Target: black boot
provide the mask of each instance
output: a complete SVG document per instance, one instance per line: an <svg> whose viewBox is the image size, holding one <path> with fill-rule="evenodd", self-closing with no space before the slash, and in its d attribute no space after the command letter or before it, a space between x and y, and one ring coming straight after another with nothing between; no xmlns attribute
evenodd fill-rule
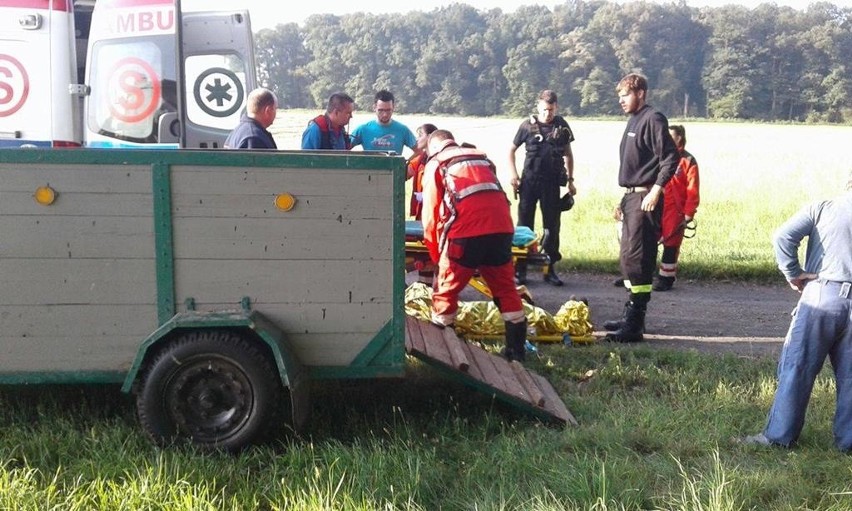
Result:
<svg viewBox="0 0 852 511"><path fill-rule="evenodd" d="M510 361L515 360L522 362L525 360L525 347L527 331L527 322L525 318L521 323L505 322L505 340L506 346L502 351L502 355Z"/></svg>
<svg viewBox="0 0 852 511"><path fill-rule="evenodd" d="M641 305L631 300L626 308L624 321L621 328L606 335L603 341L625 343L641 342L645 339L643 338L646 310L647 303Z"/></svg>
<svg viewBox="0 0 852 511"><path fill-rule="evenodd" d="M653 291L662 291L662 292L671 290L676 279L673 277L658 276L657 280L654 282L652 287Z"/></svg>
<svg viewBox="0 0 852 511"><path fill-rule="evenodd" d="M562 286L563 282L559 277L556 272L553 264L549 264L546 272L543 277L544 281L554 286Z"/></svg>
<svg viewBox="0 0 852 511"><path fill-rule="evenodd" d="M604 329L608 331L615 331L620 329L624 323L627 313L627 311L632 301L628 300L629 301L625 302L621 317L616 320L608 320L603 323Z"/></svg>
<svg viewBox="0 0 852 511"><path fill-rule="evenodd" d="M525 285L527 278L527 268L526 263L516 263L515 270L515 285Z"/></svg>

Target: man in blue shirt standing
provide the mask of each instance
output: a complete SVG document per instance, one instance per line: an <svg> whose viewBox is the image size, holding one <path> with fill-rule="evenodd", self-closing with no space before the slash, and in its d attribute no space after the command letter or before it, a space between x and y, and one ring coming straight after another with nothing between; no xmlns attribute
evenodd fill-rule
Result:
<svg viewBox="0 0 852 511"><path fill-rule="evenodd" d="M837 397L833 431L836 447L845 452L852 452L852 249L852 173L850 173L845 194L832 200L814 203L799 211L778 229L774 237L774 248L778 266L792 288L800 292L801 297L794 312L778 364L778 386L764 432L743 438L746 444L790 446L798 439L804 425L805 413L815 380L828 356L834 371ZM808 240L804 270L799 262L798 249L805 236Z"/></svg>
<svg viewBox="0 0 852 511"><path fill-rule="evenodd" d="M376 119L368 122L357 127L352 134L352 146L361 145L364 150L394 152L401 155L404 147L408 147L416 152L417 139L409 128L403 124L392 119L395 107L395 99L393 94L386 90L382 90L375 94L374 108L376 113Z"/></svg>
<svg viewBox="0 0 852 511"><path fill-rule="evenodd" d="M354 100L347 94L340 92L336 92L329 97L326 112L311 120L302 135L301 150L349 150L352 146L350 136L345 129L351 119L354 108Z"/></svg>
<svg viewBox="0 0 852 511"><path fill-rule="evenodd" d="M269 89L259 88L252 91L249 95L246 102L246 111L242 116L238 125L229 135L224 144L225 149L277 149L277 146L271 134L267 129L274 121L276 117L278 104L275 95Z"/></svg>

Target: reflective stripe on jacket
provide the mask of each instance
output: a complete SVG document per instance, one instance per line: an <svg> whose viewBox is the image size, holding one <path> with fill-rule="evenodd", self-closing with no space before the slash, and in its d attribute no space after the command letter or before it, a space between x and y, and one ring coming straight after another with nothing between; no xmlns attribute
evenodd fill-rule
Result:
<svg viewBox="0 0 852 511"><path fill-rule="evenodd" d="M509 209L509 202L499 183L493 163L480 150L451 145L436 155L427 165L423 181L423 213L424 239L432 257L436 261L447 239L464 238L499 233L515 233Z"/></svg>

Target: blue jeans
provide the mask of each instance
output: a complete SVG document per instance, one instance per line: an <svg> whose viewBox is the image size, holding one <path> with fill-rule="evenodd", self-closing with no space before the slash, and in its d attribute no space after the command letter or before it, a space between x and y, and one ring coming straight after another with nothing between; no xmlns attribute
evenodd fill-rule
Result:
<svg viewBox="0 0 852 511"><path fill-rule="evenodd" d="M843 451L852 451L852 293L842 283L820 280L809 282L805 287L793 316L778 365L778 386L763 435L772 442L788 447L798 439L804 424L805 413L815 380L828 355L833 368L836 382L836 409L833 429L836 446ZM845 296L841 296L841 290L845 290Z"/></svg>

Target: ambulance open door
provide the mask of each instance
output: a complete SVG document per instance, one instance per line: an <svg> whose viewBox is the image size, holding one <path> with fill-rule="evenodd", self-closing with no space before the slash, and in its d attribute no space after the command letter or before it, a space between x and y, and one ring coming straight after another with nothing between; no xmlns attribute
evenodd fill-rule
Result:
<svg viewBox="0 0 852 511"><path fill-rule="evenodd" d="M162 119L159 126L160 140L167 136L180 138L180 146L187 148L221 148L229 132L237 125L244 110L247 94L256 87L256 72L253 40L248 11L220 12L196 12L186 11L181 13L180 38L178 61L184 63L181 67L181 106L173 117Z"/></svg>

